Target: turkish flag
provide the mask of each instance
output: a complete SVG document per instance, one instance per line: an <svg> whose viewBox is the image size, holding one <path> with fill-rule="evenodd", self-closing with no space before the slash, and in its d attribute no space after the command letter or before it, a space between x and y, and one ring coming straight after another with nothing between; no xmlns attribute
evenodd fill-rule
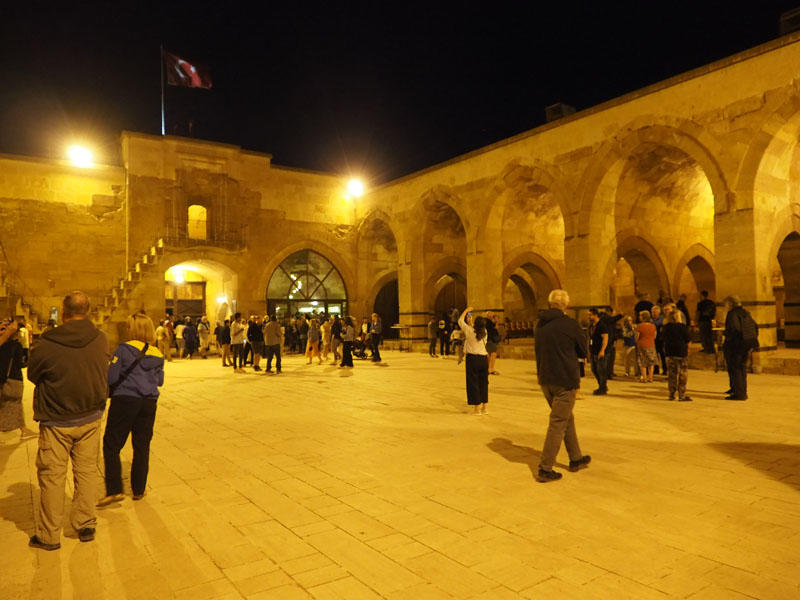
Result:
<svg viewBox="0 0 800 600"><path fill-rule="evenodd" d="M208 72L205 68L198 66L170 53L164 52L164 58L168 84L174 86L207 89L211 89L212 85L211 79Z"/></svg>

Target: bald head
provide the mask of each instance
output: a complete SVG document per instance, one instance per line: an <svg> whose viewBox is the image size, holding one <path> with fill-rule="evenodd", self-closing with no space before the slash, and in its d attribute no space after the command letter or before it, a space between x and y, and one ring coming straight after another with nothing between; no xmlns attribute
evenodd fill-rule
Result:
<svg viewBox="0 0 800 600"><path fill-rule="evenodd" d="M90 304L88 296L84 293L80 291L74 291L64 298L62 306L63 318L64 321L79 319L84 319L88 318Z"/></svg>

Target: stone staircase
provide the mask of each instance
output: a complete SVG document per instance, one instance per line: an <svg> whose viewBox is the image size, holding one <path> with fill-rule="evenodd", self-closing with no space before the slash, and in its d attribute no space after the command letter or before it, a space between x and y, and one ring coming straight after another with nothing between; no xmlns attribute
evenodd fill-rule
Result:
<svg viewBox="0 0 800 600"><path fill-rule="evenodd" d="M40 333L46 323L46 317L43 317L25 298L18 290L25 286L22 284L16 284L13 280L13 276L9 273L6 262L0 266L0 318L4 319L22 316L32 330L34 334ZM29 298L34 297L29 293Z"/></svg>
<svg viewBox="0 0 800 600"><path fill-rule="evenodd" d="M160 256L164 255L165 247L165 242L163 238L159 238L131 269L126 273L103 299L102 303L95 303L91 312L92 321L109 335L110 341L115 341L122 333L120 329L132 312L140 307L131 305L134 300L134 291L138 283L149 273L153 272Z"/></svg>

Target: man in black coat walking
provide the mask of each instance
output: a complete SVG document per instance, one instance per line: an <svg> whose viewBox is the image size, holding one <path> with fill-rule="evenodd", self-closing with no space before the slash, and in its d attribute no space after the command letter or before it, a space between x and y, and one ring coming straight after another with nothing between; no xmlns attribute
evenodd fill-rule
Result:
<svg viewBox="0 0 800 600"><path fill-rule="evenodd" d="M536 479L540 482L556 481L563 475L552 469L563 440L570 459L569 470L576 471L589 465L590 456L581 454L574 422L573 410L577 392L580 386L579 360L587 357L586 337L579 324L564 313L569 304L569 296L565 290L556 289L551 292L548 298L550 308L541 314L535 333L535 349L539 384L551 410L549 423Z"/></svg>

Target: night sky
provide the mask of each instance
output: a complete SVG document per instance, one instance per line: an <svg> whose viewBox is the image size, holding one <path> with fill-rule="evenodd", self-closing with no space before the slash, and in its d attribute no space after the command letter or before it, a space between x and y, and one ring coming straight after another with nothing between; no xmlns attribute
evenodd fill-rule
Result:
<svg viewBox="0 0 800 600"><path fill-rule="evenodd" d="M214 87L210 91L167 88L167 132L187 136L189 120L193 121L193 136L272 154L277 164L363 176L374 184L392 179L543 124L545 106L560 101L583 109L775 38L780 13L800 4L800 0L770 0L697 2L615 1L575 2L350 2L331 0L327 2L260 2L257 9L237 2L79 3L16 2L0 11L0 153L61 157L67 141L80 140L98 149L100 162L119 163L118 134L124 129L156 134L160 132L160 86L159 45L162 41L170 52L210 67Z"/></svg>

